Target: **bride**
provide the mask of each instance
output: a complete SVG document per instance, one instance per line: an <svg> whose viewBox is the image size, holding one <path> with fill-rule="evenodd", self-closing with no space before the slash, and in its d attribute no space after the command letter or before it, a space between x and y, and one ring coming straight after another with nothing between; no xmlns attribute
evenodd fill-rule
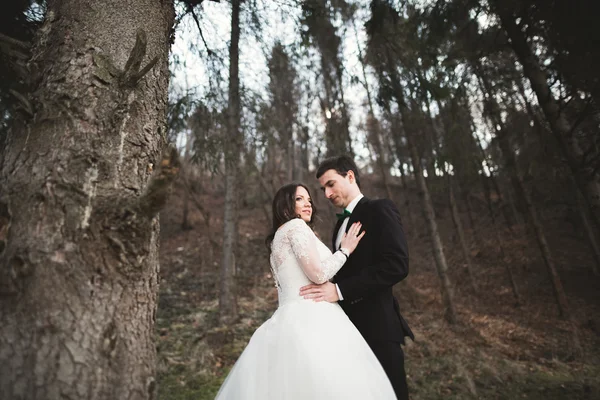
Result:
<svg viewBox="0 0 600 400"><path fill-rule="evenodd" d="M278 291L279 306L271 318L257 329L218 392L216 399L270 400L341 399L380 400L395 399L394 391L382 367L361 335L337 303L319 302L305 299L299 295L300 288L312 282L321 283L330 280L343 265L366 232L359 234L361 226L360 222L354 223L341 241L341 249L333 253L317 238L311 227L316 212L307 187L301 184L288 184L279 189L273 200L273 231L266 240L270 250L270 262Z"/></svg>

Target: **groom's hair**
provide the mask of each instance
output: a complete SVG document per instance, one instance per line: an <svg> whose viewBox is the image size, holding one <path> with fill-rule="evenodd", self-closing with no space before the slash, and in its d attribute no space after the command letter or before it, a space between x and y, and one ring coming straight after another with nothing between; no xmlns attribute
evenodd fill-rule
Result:
<svg viewBox="0 0 600 400"><path fill-rule="evenodd" d="M340 175L345 177L349 171L353 171L357 185L360 189L360 184L359 171L353 159L347 155L342 155L328 158L321 162L317 168L316 177L318 179L327 171L333 169Z"/></svg>

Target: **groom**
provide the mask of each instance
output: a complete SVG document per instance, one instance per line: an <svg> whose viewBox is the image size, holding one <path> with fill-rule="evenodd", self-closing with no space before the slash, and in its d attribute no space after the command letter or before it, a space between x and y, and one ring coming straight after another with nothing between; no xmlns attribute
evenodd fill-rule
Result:
<svg viewBox="0 0 600 400"><path fill-rule="evenodd" d="M335 206L343 210L343 214L338 214L338 221L333 234L332 242L334 250L339 249L342 236L354 222L361 221L365 235L346 263L333 279L333 283L329 282L319 285L313 284L301 288L300 295L318 301L338 302L365 339L380 362L391 382L398 399L408 400L408 391L404 366L404 356L401 346L406 335L414 340L414 335L400 313L398 301L393 295L392 289L394 285L405 278L408 273L408 249L398 210L392 201L386 199L378 200L370 200L363 196L360 190L359 171L352 159L345 155L324 160L320 165L316 175L327 199Z"/></svg>

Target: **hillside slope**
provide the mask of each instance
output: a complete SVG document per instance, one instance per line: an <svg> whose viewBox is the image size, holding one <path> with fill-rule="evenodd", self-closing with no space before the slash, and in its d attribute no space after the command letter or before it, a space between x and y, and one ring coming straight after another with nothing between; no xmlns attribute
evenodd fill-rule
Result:
<svg viewBox="0 0 600 400"><path fill-rule="evenodd" d="M474 264L477 292L471 289L443 189L437 191L432 183L434 201L454 289L454 296L461 323L459 327L449 327L444 320L439 284L424 220L421 215L416 192L402 193L398 182L394 182L394 199L401 209L408 238L411 258L409 277L395 288L404 315L415 332L416 341L405 346L411 399L595 399L600 398L600 278L592 274L593 259L577 226L568 223L568 210L555 205L547 205L540 211L573 314L574 323L559 319L549 279L535 240L523 224L514 226L511 233L499 217L497 221L504 253L500 252L484 202L473 195L474 228L470 226L466 213L462 215ZM161 216L161 288L157 328L159 356L159 399L212 399L221 382L256 328L269 317L278 304L263 239L269 228L263 207L252 193L248 194L240 210L240 250L237 273L240 319L234 326L218 326L218 285L222 208L221 188L214 181L195 197L210 214L209 223L190 201L191 230L181 230L183 190L179 187ZM320 237L329 239L334 211L320 193L312 191L321 215L317 230ZM384 192L374 177L364 176L363 191L369 197L382 197ZM516 306L506 271L507 263L515 275L523 303ZM406 194L414 214L409 219L404 204Z"/></svg>

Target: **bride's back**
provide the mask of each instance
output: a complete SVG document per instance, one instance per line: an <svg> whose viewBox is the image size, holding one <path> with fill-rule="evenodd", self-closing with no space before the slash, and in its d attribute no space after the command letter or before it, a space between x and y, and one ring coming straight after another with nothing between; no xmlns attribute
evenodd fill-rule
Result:
<svg viewBox="0 0 600 400"><path fill-rule="evenodd" d="M297 240L312 240L316 243L317 249L321 258L326 257L329 251L325 245L312 233L308 236L304 234L295 234L303 228L305 233L306 227L299 224L306 224L301 219L294 219L282 225L275 234L271 247L270 263L278 289L279 301L280 306L291 301L305 300L298 294L301 287L312 283L304 272L298 259L303 254L295 254L292 248L292 241Z"/></svg>

